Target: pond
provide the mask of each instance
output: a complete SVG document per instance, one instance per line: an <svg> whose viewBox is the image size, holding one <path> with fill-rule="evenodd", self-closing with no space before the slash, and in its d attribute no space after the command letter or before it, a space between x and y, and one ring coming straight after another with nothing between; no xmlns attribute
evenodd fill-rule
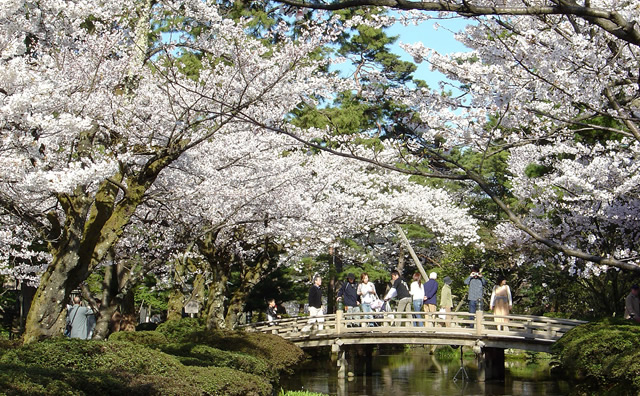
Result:
<svg viewBox="0 0 640 396"><path fill-rule="evenodd" d="M473 356L464 355L464 372L460 368L459 354L445 358L438 358L430 352L432 347L426 346L403 351L393 350L380 350L374 351L370 375L366 375L364 369L355 368L355 376L345 379L338 379L336 363L332 361L328 354L314 357L306 362L292 375L282 379L281 387L286 390L304 390L332 395L404 396L421 395L566 395L570 392L569 383L553 378L550 373L549 360L540 358L535 362L508 359L505 365L505 382L477 382L477 363ZM349 359L350 371L354 371L354 356ZM465 371L470 380L462 380Z"/></svg>

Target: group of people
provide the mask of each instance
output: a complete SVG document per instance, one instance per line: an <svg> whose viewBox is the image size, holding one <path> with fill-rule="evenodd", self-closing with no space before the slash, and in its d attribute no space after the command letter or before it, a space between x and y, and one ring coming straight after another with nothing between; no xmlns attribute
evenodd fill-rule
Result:
<svg viewBox="0 0 640 396"><path fill-rule="evenodd" d="M401 277L398 271L394 270L391 274L390 287L382 300L379 299L375 286L369 279L368 273L361 273L359 284L355 282L356 277L353 273L349 273L346 280L337 292L337 299L346 313L360 312L371 313L378 309L377 303L381 301L387 303L393 299L396 303L395 312L425 312L435 316L437 312L437 293L440 286L437 280L437 273L431 272L427 281L423 283L421 273L414 273L410 288ZM512 294L505 278L499 277L491 292L489 307L495 316L494 321L499 323L497 329L506 329L507 318L513 306ZM475 266L463 283L468 286L468 299L469 313L475 313L483 310L484 290L488 282L479 269ZM322 331L324 322L321 285L323 280L318 273L313 278L313 283L309 291L309 329L313 327ZM640 286L634 284L625 300L625 309L624 318L640 323ZM452 279L445 275L440 293L440 313L451 313L453 308L453 297L451 289ZM271 298L267 311L267 319L271 322L279 318L275 301ZM447 328L450 324L451 316L444 314L444 324ZM424 321L414 321L413 326L423 326ZM372 319L373 315L365 315L364 319ZM422 315L415 314L414 318L422 319ZM435 322L429 321L431 325Z"/></svg>
<svg viewBox="0 0 640 396"><path fill-rule="evenodd" d="M408 311L433 313L437 312L437 294L439 287L437 279L437 273L431 272L427 281L423 283L421 274L417 272L413 275L411 287L407 290L406 284L400 277L399 272L394 270L391 274L392 287L385 297L385 302L395 297L399 300L396 309L399 313ZM473 313L482 309L484 290L487 282L478 268L474 267L468 277L464 280L464 284L469 285L468 296L469 312ZM500 278L492 291L490 302L490 309L497 315L504 316L508 315L513 303L510 289L505 278ZM448 327L451 320L450 316L445 314L451 312L453 307L453 296L451 290L452 279L447 275L443 280L443 284L440 295L440 311L444 313L445 321L444 325ZM505 322L506 318L496 318L496 322ZM414 326L423 326L422 322L414 322ZM414 315L418 318L422 318L421 315ZM433 325L432 321L428 322Z"/></svg>
<svg viewBox="0 0 640 396"><path fill-rule="evenodd" d="M425 312L435 316L438 311L437 294L440 286L437 280L437 272L431 272L427 281L423 283L421 273L414 273L410 288L400 276L398 270L391 271L391 281L390 288L380 301L374 284L369 281L368 273L361 273L360 282L356 283L354 273L349 273L346 280L337 292L337 298L339 309L344 309L345 313L361 312L370 313L374 311L374 306L382 300L386 306L393 299L396 303L395 311L400 312ZM322 331L324 321L323 317L322 294L321 286L322 282L320 275L316 274L309 292L308 304L309 308L309 329L314 327ZM474 267L463 283L469 286L468 296L469 312L474 313L483 309L483 301L484 289L487 283L480 270ZM493 288L490 301L490 308L495 315L504 316L508 315L512 307L512 298L510 289L505 278L500 278ZM440 311L444 313L452 313L453 305L453 296L451 290L452 279L445 275L440 293ZM276 320L275 301L270 300L267 311L268 321ZM450 315L444 315L444 325L448 327L451 320ZM423 326L424 321L414 321L413 326ZM505 318L496 317L495 322L506 322ZM414 319L422 319L422 315L415 314ZM373 315L365 315L364 319L372 319ZM435 321L427 321L431 326ZM365 322L363 326L369 325Z"/></svg>

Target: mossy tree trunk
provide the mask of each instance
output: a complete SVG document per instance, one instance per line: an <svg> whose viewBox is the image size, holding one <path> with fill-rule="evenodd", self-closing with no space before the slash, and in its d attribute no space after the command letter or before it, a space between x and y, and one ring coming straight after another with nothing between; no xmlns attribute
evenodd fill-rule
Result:
<svg viewBox="0 0 640 396"><path fill-rule="evenodd" d="M176 288L171 291L168 302L167 316L167 320L176 320L182 318L182 310L184 306L184 293Z"/></svg>
<svg viewBox="0 0 640 396"><path fill-rule="evenodd" d="M207 304L206 321L206 325L208 329L226 329L225 314L225 304L227 288L228 278L224 273L219 273L216 277L214 274L214 280L210 286Z"/></svg>
<svg viewBox="0 0 640 396"><path fill-rule="evenodd" d="M183 261L177 260L174 265L173 278L173 288L169 296L167 318L169 320L181 319L184 306L188 301L195 301L199 302L202 308L201 313L206 310L204 307L208 275L207 269L205 268L208 264L201 260L186 259ZM184 284L188 282L193 286L190 296L187 298L183 289ZM188 279L192 273L196 274L192 280Z"/></svg>
<svg viewBox="0 0 640 396"><path fill-rule="evenodd" d="M216 240L220 229L216 229L208 232L201 238L196 241L199 251L206 258L211 276L211 282L209 286L205 315L206 324L208 329L221 329L226 328L225 317L225 301L227 297L228 284L231 267L234 257L223 247L216 246Z"/></svg>
<svg viewBox="0 0 640 396"><path fill-rule="evenodd" d="M51 212L48 217L50 227L46 227L46 240L50 241L47 248L54 258L41 279L25 323L24 343L29 343L60 334L64 326L64 313L71 291L79 286L105 257L118 240L144 197L147 190L153 183L161 170L178 157L180 150L173 150L169 154L151 159L140 172L125 178L120 175L115 175L101 184L93 197L82 187L77 187L73 194L60 194L57 198L64 213L63 220ZM117 196L122 191L122 197Z"/></svg>
<svg viewBox="0 0 640 396"><path fill-rule="evenodd" d="M265 254L261 255L256 261L255 265L250 266L243 262L241 282L239 286L234 292L230 300L225 319L225 324L226 328L233 329L239 324L239 315L243 312L249 296L252 290L260 281L264 280L274 267L272 259L266 251Z"/></svg>
<svg viewBox="0 0 640 396"><path fill-rule="evenodd" d="M277 261L277 255L278 247L265 241L264 252L251 262L247 263L233 254L231 249L221 246L216 246L215 242L218 231L209 233L197 243L200 251L207 260L211 276L205 314L208 329L231 329L237 327L239 316L243 311L252 289L272 271ZM240 273L239 283L231 293L229 283L234 265Z"/></svg>

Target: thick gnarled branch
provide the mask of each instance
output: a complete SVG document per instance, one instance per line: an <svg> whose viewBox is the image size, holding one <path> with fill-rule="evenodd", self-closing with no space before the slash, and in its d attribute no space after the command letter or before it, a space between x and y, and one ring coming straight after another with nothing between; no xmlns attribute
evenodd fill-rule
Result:
<svg viewBox="0 0 640 396"><path fill-rule="evenodd" d="M337 10L349 8L373 6L394 8L400 10L413 10L457 13L462 16L477 16L500 15L522 16L559 15L571 15L576 16L598 26L618 38L636 46L640 46L640 32L637 28L637 21L627 21L619 12L582 6L574 2L563 1L554 6L527 6L519 7L474 5L470 2L435 1L381 0L350 0L326 2L295 0L277 0L281 3L296 7L327 10Z"/></svg>

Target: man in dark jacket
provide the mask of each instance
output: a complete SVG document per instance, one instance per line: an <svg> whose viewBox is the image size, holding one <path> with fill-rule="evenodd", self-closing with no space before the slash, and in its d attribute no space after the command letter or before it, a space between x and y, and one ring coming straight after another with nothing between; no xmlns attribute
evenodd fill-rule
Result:
<svg viewBox="0 0 640 396"><path fill-rule="evenodd" d="M474 313L477 311L483 311L483 299L484 287L487 282L480 271L477 267L473 267L471 273L464 281L465 285L469 285L468 295L469 307L469 313ZM471 316L470 319L474 320L476 316ZM474 326L472 323L471 325L472 329Z"/></svg>
<svg viewBox="0 0 640 396"><path fill-rule="evenodd" d="M313 279L313 283L311 287L310 287L308 300L309 308L309 325L305 328L307 331L317 324L317 330L323 330L323 324L324 322L322 304L322 291L320 287L322 282L322 280L319 274L315 274Z"/></svg>
<svg viewBox="0 0 640 396"><path fill-rule="evenodd" d="M429 276L429 280L424 284L424 288L425 298L423 306L423 310L426 312L437 312L437 292L438 290L437 273L431 272ZM430 320L427 326L433 326L434 322ZM430 315L431 320L435 319L435 315Z"/></svg>
<svg viewBox="0 0 640 396"><path fill-rule="evenodd" d="M398 300L396 311L399 312L412 312L412 298L405 281L401 279L398 270L391 271L391 280L392 286L391 288L383 300L387 301L395 296ZM408 318L412 318L410 314L405 314L404 317L408 319ZM405 322L405 326L411 326L411 322Z"/></svg>
<svg viewBox="0 0 640 396"><path fill-rule="evenodd" d="M357 292L357 284L355 281L355 276L352 272L347 275L347 281L343 283L337 294L337 301L343 300L346 312L349 313L355 312L359 312L359 304ZM353 317L349 316L345 316L345 319L353 319ZM352 324L347 325L351 326Z"/></svg>

